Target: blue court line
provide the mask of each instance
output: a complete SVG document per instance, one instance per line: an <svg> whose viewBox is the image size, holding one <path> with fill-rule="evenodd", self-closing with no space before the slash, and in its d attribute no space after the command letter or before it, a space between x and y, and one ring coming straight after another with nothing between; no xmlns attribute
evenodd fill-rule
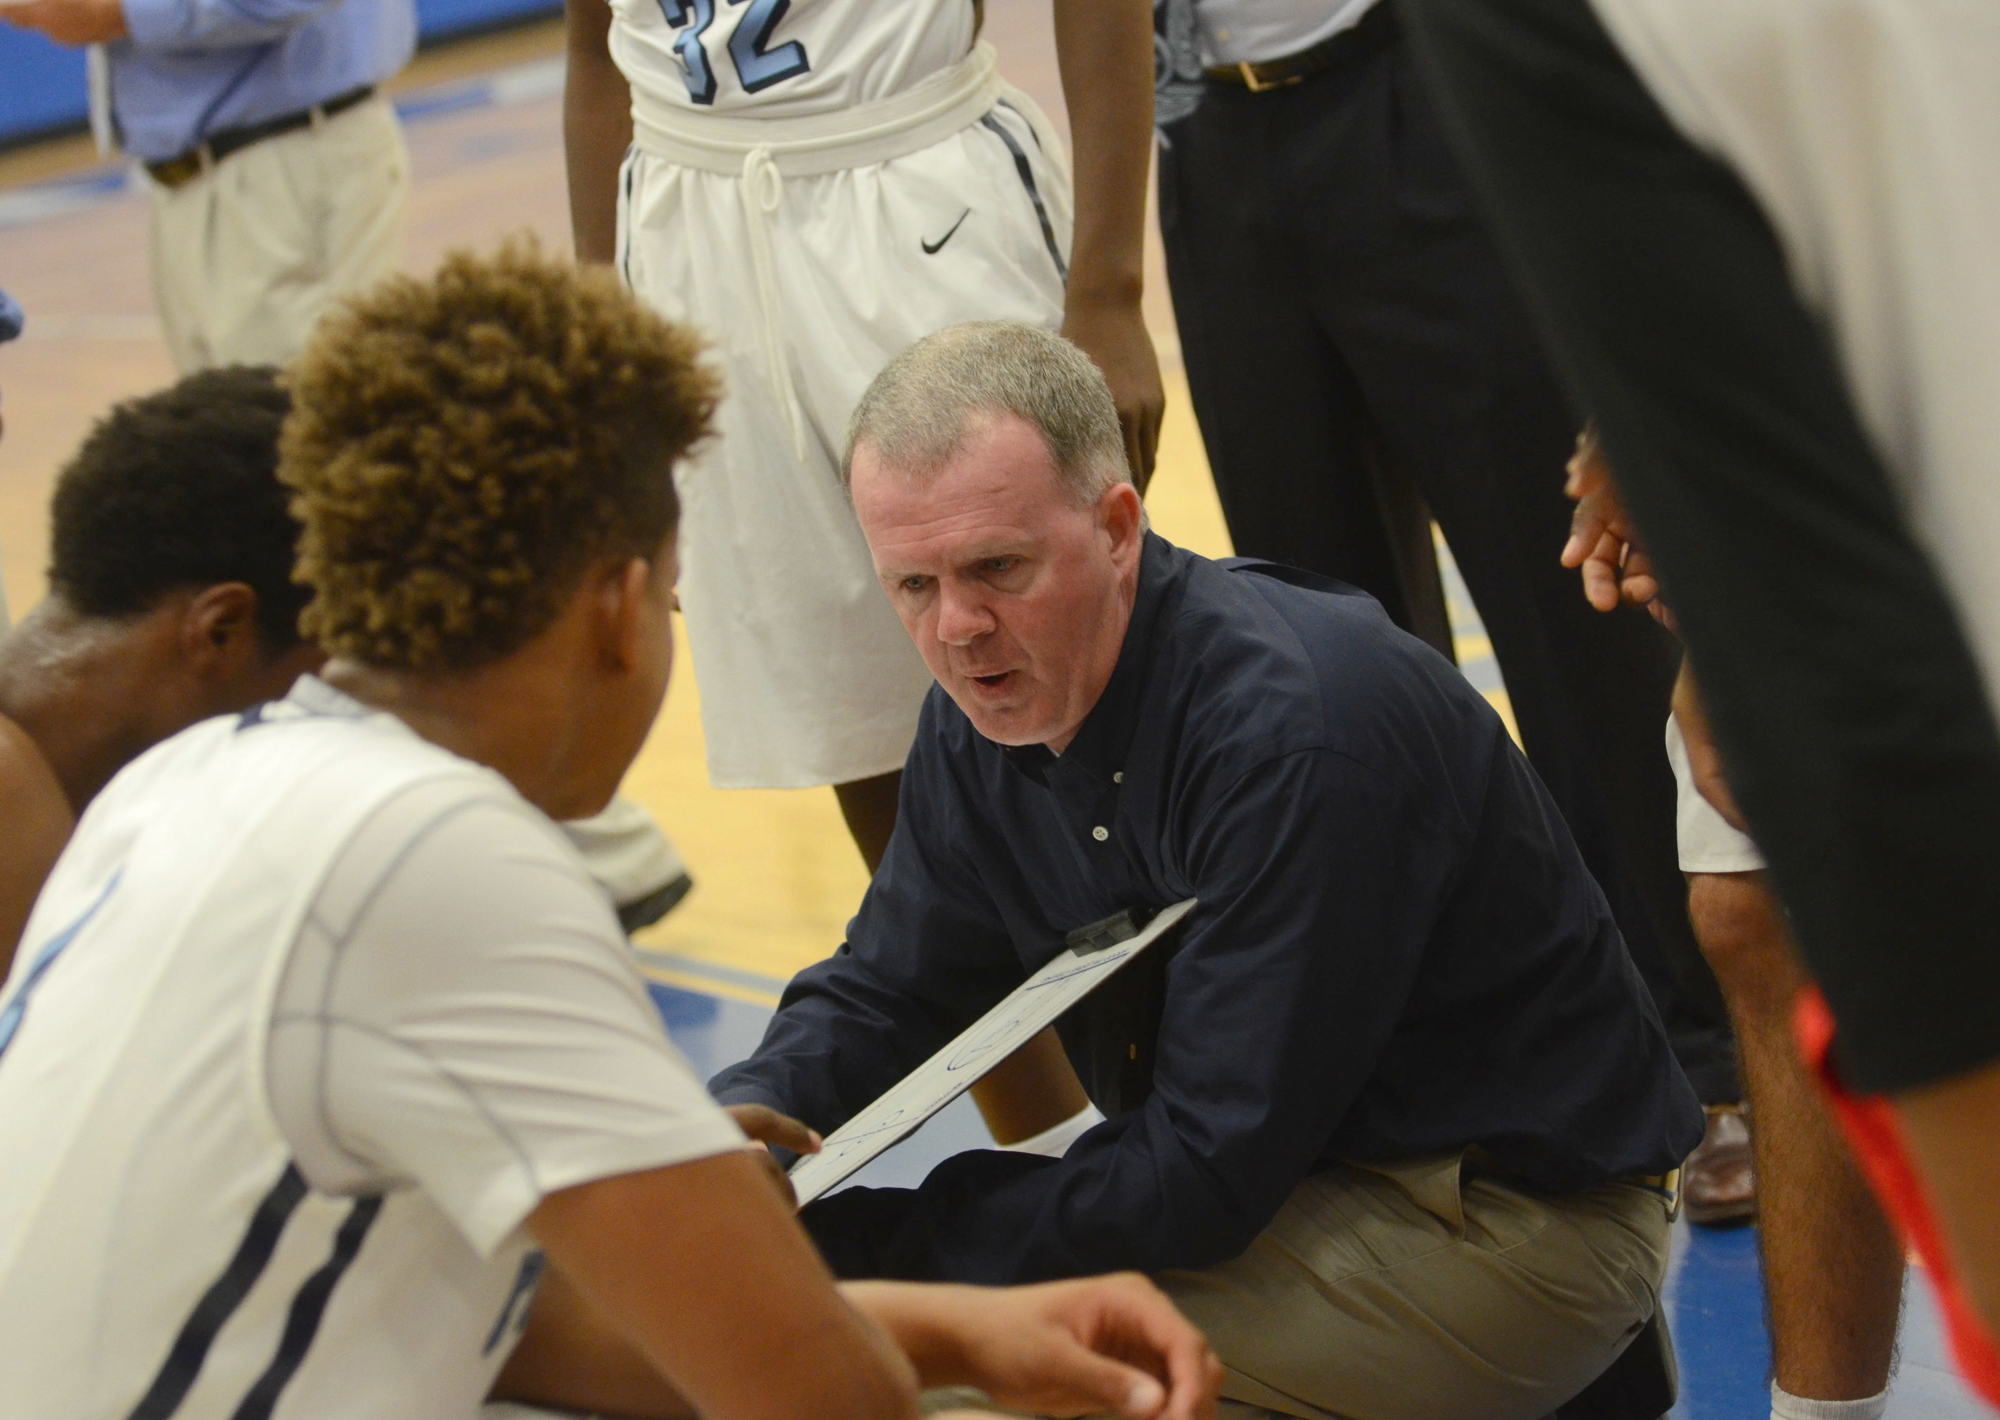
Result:
<svg viewBox="0 0 2000 1420"><path fill-rule="evenodd" d="M634 954L643 965L685 976L759 992L773 999L781 995L788 981L745 969L673 952L634 945Z"/></svg>

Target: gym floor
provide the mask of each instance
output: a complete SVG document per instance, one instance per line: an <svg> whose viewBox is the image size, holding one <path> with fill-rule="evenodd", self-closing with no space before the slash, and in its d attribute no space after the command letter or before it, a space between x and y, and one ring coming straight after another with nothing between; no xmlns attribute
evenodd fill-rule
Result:
<svg viewBox="0 0 2000 1420"><path fill-rule="evenodd" d="M17 613L39 598L46 547L45 505L53 475L95 416L115 400L163 386L173 375L154 324L146 278L144 194L81 138L0 154L0 280L30 314L28 334L0 354L7 432L0 444L0 563L8 605ZM699 884L686 903L636 941L670 1032L705 1074L749 1052L787 977L835 947L866 880L829 793L721 792L708 787L699 751L698 689L684 657L667 708L626 785L675 838ZM568 246L560 138L560 25L544 23L428 52L394 85L416 167L409 266L421 271L454 245L490 245L503 234L529 228L556 249ZM1754 1228L1715 1232L1681 1226L1667 1299L1682 1370L1684 1420L1762 1420L1768 1357L1760 1306ZM1156 527L1170 539L1211 556L1227 554L1229 545L1189 407L1157 243L1150 244L1147 307L1171 402L1148 504ZM1966 1420L1986 1413L1951 1375L1929 1298L1919 1284L1911 1288L1891 1420ZM1005 71L1060 121L1061 102L1045 5L989 6L988 32ZM962 1100L861 1175L862 1183L912 1183L949 1152L987 1142L976 1113ZM1468 677L1506 713L1504 690L1486 640L1455 577L1451 586L1460 660Z"/></svg>

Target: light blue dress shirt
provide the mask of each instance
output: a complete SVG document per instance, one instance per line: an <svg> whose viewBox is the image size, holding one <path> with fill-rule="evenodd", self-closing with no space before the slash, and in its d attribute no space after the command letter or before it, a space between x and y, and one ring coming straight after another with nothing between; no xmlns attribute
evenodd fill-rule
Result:
<svg viewBox="0 0 2000 1420"><path fill-rule="evenodd" d="M156 161L177 156L218 133L303 110L361 86L386 80L406 63L414 50L417 26L413 0L123 0L129 38L107 45L112 110L122 148L142 160Z"/></svg>

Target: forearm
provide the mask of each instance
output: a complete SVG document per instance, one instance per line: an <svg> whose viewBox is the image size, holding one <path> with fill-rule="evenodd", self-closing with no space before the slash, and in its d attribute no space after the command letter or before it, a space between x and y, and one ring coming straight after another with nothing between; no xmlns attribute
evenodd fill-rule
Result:
<svg viewBox="0 0 2000 1420"><path fill-rule="evenodd" d="M881 1329L913 1367L920 1387L934 1389L978 1384L980 1379L965 1348L963 1329L951 1323L963 1306L974 1306L987 1289L951 1284L923 1284L887 1281L842 1282L838 1288L847 1302Z"/></svg>
<svg viewBox="0 0 2000 1420"><path fill-rule="evenodd" d="M528 1389L531 1374L553 1379L533 1394L562 1405L622 1409L645 1420L679 1420L677 1390L705 1420L776 1420L807 1413L850 1415L875 1420L909 1420L916 1415L916 1380L909 1364L879 1327L844 1302L748 1150L579 1186L548 1195L529 1218L529 1228L547 1252L551 1269L567 1276L574 1290L557 1287L536 1321L538 1350L505 1377L516 1394Z"/></svg>
<svg viewBox="0 0 2000 1420"><path fill-rule="evenodd" d="M496 1380L490 1398L621 1417L625 1420L691 1420L696 1412L636 1346L614 1330L558 1271L546 1272L537 1291L527 1327Z"/></svg>
<svg viewBox="0 0 2000 1420"><path fill-rule="evenodd" d="M616 258L617 174L631 140L630 91L625 79L611 58L608 45L611 14L607 0L567 0L567 51L563 119L568 188L574 244L579 261L609 263Z"/></svg>
<svg viewBox="0 0 2000 1420"><path fill-rule="evenodd" d="M989 1150L968 1152L940 1164L916 1190L852 1188L820 1199L803 1210L801 1219L828 1264L842 1277L1007 1286L1128 1269L1148 1272L1205 1265L1240 1253L1268 1218L1217 1189L1201 1165L1177 1142L1158 1148L1131 1117L1111 1122L1126 1133L1116 1144L1059 1160Z"/></svg>
<svg viewBox="0 0 2000 1420"><path fill-rule="evenodd" d="M1146 185L1152 145L1153 47L1150 7L1144 0L1055 0L1054 15L1060 77L1072 135L1076 216L1067 298L1071 304L1109 301L1136 304L1142 291Z"/></svg>

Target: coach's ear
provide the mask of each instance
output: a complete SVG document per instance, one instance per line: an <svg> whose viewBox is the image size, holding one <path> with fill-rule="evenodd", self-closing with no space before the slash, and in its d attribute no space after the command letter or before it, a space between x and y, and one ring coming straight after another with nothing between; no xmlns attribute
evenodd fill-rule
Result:
<svg viewBox="0 0 2000 1420"><path fill-rule="evenodd" d="M1101 494L1096 511L1099 529L1105 537L1112 560L1122 572L1134 572L1138 566L1145 527L1142 501L1136 488L1130 482L1119 482Z"/></svg>

